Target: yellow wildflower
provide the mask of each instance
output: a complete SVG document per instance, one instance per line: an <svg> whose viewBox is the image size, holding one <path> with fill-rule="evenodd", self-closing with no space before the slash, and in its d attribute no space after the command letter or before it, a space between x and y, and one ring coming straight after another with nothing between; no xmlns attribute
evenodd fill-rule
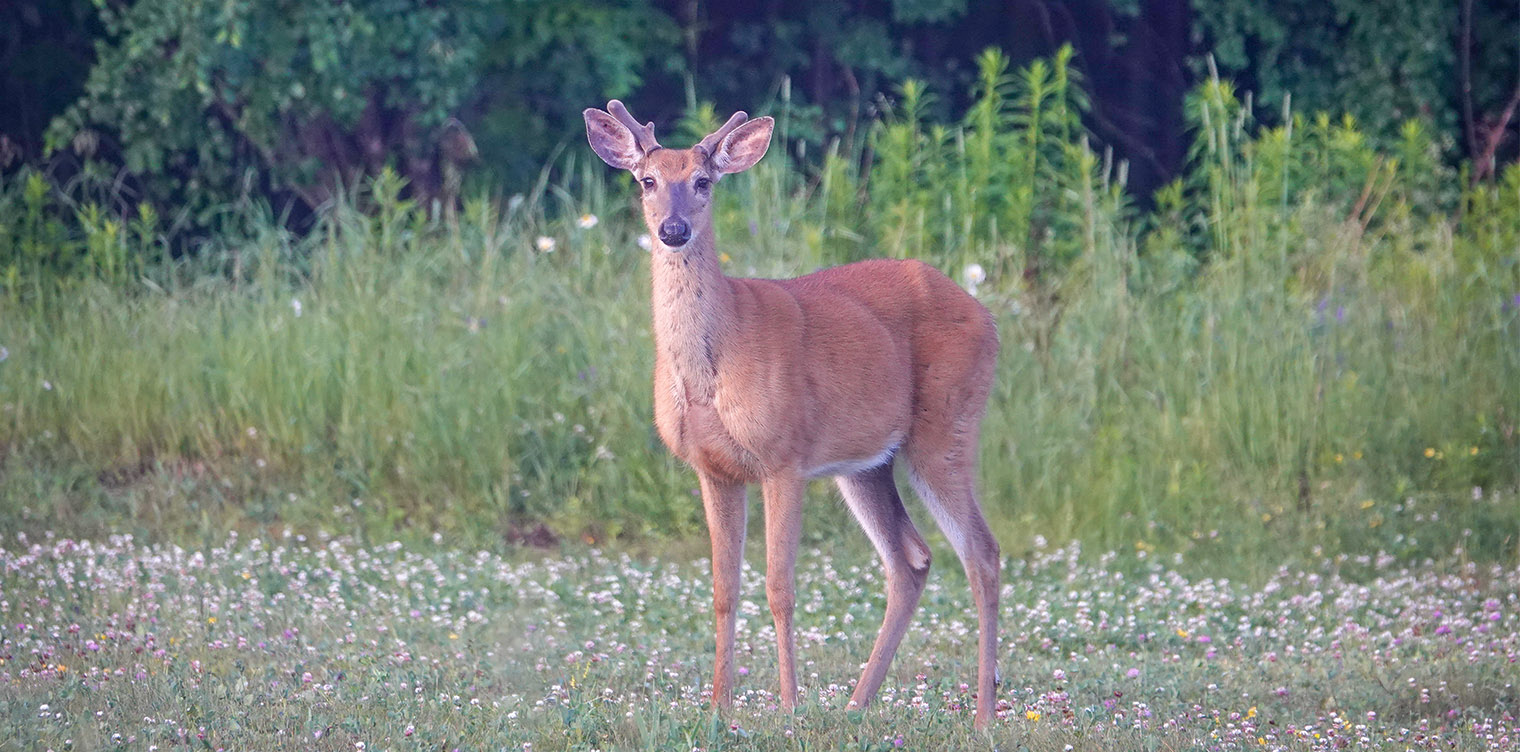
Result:
<svg viewBox="0 0 1520 752"><path fill-rule="evenodd" d="M1037 711L1033 710L1028 710L1025 715L1028 720L1037 722L1041 718L1041 713Z"/></svg>

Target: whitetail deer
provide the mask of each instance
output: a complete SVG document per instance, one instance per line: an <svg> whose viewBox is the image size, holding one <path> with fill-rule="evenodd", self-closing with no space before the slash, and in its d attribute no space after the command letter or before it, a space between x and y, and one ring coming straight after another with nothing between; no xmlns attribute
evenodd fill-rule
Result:
<svg viewBox="0 0 1520 752"><path fill-rule="evenodd" d="M995 669L1000 552L977 502L975 483L979 428L993 377L998 344L994 320L983 306L939 271L916 260L869 260L784 280L728 278L720 269L712 223L711 192L721 176L749 169L767 152L774 119L750 119L741 111L690 149L663 149L654 138L652 123L641 125L615 99L604 110L584 110L590 146L610 166L631 171L642 188L642 212L652 238L655 421L664 443L697 471L711 540L716 638L713 701L720 708L732 704L735 620L747 519L746 483L762 484L767 550L766 591L778 638L780 697L787 710L797 705L793 635L794 571L806 482L834 475L845 500L884 562L888 588L885 619L849 704L862 708L873 698L918 605L930 563L930 551L905 510L893 479L893 461L905 458L913 485L960 558L968 576L979 619L976 725L984 728L995 708Z"/></svg>

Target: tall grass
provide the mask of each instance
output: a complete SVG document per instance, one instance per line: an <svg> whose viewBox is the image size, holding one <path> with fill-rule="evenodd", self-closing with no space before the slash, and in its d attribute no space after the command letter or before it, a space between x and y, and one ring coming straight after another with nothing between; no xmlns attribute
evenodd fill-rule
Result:
<svg viewBox="0 0 1520 752"><path fill-rule="evenodd" d="M1109 547L1214 551L1219 557L1384 549L1409 556L1462 544L1486 556L1515 557L1520 535L1520 168L1494 184L1466 188L1416 123L1394 149L1375 149L1350 122L1286 112L1281 127L1260 128L1226 82L1206 83L1188 103L1197 138L1188 172L1143 213L1126 200L1122 167L1089 146L1079 123L1084 101L1064 54L1013 73L999 53L983 55L976 100L960 124L932 125L922 118L929 93L912 81L867 142L833 148L813 174L795 171L779 156L723 185L716 214L729 274L790 275L869 256L923 257L960 280L974 263L986 276L977 293L999 317L1004 352L983 434L983 500L1009 551L1024 551L1036 535ZM542 522L562 536L670 539L701 531L694 477L667 456L651 427L647 272L629 188L578 150L525 197L471 199L453 222L407 201L396 179L384 176L299 238L251 206L194 262L142 262L166 255L157 218L144 211L129 227L63 203L38 177L0 183L0 305L0 519L7 528L121 529L188 535L234 526L325 528L389 537L438 532L475 546L528 535ZM823 504L813 534L829 535L844 515Z"/></svg>

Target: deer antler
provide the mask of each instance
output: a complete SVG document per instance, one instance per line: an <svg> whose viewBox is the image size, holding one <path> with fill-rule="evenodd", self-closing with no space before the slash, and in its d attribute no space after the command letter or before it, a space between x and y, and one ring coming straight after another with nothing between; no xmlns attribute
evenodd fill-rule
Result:
<svg viewBox="0 0 1520 752"><path fill-rule="evenodd" d="M641 125L631 115L625 106L618 100L608 101L607 111L627 128L634 135L636 143L639 149L646 154L656 149L662 148L655 138L653 128L653 122Z"/></svg>
<svg viewBox="0 0 1520 752"><path fill-rule="evenodd" d="M727 135L740 125L747 121L748 117L742 110L734 113L724 125L701 140L695 148L702 150L709 158L714 154L718 146Z"/></svg>

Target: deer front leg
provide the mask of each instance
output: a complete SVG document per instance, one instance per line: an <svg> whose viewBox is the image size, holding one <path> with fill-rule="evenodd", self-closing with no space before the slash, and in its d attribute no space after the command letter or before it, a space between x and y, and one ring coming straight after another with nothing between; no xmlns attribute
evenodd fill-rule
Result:
<svg viewBox="0 0 1520 752"><path fill-rule="evenodd" d="M792 624L795 602L795 563L800 537L805 481L791 476L766 480L763 486L765 513L767 557L766 583L767 599L773 616L778 646L778 674L782 706L789 711L796 708L798 697L796 678Z"/></svg>
<svg viewBox="0 0 1520 752"><path fill-rule="evenodd" d="M734 682L734 653L736 608L739 594L747 518L747 502L744 484L727 482L701 474L699 479L711 542L716 652L713 680L713 703L718 709L731 707Z"/></svg>

